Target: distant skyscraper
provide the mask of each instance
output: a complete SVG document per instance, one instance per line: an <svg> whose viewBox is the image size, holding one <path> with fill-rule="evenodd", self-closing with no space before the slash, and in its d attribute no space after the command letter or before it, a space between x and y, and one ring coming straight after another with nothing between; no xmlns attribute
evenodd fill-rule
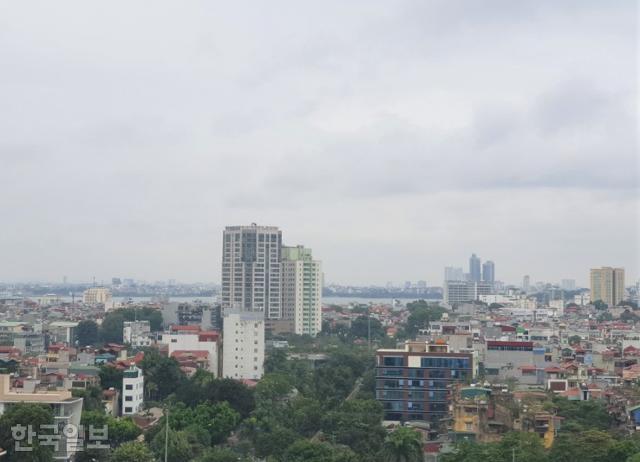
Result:
<svg viewBox="0 0 640 462"><path fill-rule="evenodd" d="M574 279L563 279L561 282L561 288L564 290L571 291L575 290L576 284Z"/></svg>
<svg viewBox="0 0 640 462"><path fill-rule="evenodd" d="M470 280L474 282L481 282L481 260L474 252L469 260L469 270Z"/></svg>
<svg viewBox="0 0 640 462"><path fill-rule="evenodd" d="M603 267L598 269L591 269L590 274L591 296L591 301L594 302L600 300L610 306L614 306L624 299L624 268Z"/></svg>
<svg viewBox="0 0 640 462"><path fill-rule="evenodd" d="M244 311L262 311L267 319L278 319L282 316L281 275L281 254L282 236L281 231L276 227L252 225L248 226L232 226L225 228L223 236L223 253L221 302L224 313L229 309L238 309Z"/></svg>
<svg viewBox="0 0 640 462"><path fill-rule="evenodd" d="M528 292L530 288L530 277L529 275L525 275L523 278L523 280L522 287L523 291Z"/></svg>
<svg viewBox="0 0 640 462"><path fill-rule="evenodd" d="M444 272L444 281L465 281L465 276L462 268L456 267L445 267Z"/></svg>
<svg viewBox="0 0 640 462"><path fill-rule="evenodd" d="M494 262L489 260L485 262L482 266L482 281L491 283L495 282L495 266Z"/></svg>
<svg viewBox="0 0 640 462"><path fill-rule="evenodd" d="M322 330L322 277L321 262L313 259L311 250L302 246L290 247L282 246L282 267L283 279L282 294L283 318L293 320L295 333L301 335L306 334L314 337Z"/></svg>

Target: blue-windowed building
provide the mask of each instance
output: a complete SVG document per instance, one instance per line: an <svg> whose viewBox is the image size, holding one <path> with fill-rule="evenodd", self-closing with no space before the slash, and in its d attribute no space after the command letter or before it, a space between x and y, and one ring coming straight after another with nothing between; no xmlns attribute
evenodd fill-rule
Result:
<svg viewBox="0 0 640 462"><path fill-rule="evenodd" d="M469 352L450 352L447 344L441 340L433 343L421 341L407 341L402 349L379 349L376 353L376 398L382 403L384 410L384 419L388 421L425 421L436 425L444 418L448 416L452 384L456 382L469 382L473 379L475 371L473 354Z"/></svg>

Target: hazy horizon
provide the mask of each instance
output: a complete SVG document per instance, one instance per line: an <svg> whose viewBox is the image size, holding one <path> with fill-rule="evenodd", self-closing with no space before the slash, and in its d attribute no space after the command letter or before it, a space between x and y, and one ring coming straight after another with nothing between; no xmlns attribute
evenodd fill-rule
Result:
<svg viewBox="0 0 640 462"><path fill-rule="evenodd" d="M638 157L638 7L636 2L567 1L563 2L376 1L345 2L164 2L6 2L0 6L0 98L3 108L0 118L0 281L125 278L220 282L222 235L224 226L251 223L279 226L286 245L305 244L323 264L326 282L357 285L422 280L441 286L444 266L468 267L470 253L496 263L496 279L517 285L527 273L533 282L575 279L579 286L587 286L590 267L625 267L627 286L640 277L640 161Z"/></svg>

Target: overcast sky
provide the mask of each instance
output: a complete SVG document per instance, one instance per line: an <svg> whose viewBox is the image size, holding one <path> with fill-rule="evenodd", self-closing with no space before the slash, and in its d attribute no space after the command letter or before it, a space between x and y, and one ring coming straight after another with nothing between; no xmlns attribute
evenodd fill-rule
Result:
<svg viewBox="0 0 640 462"><path fill-rule="evenodd" d="M88 281L124 277L219 282L222 232L224 225L256 223L281 226L286 244L307 244L324 263L326 282L361 284L424 280L440 286L445 265L467 266L470 253L495 261L497 279L518 284L526 273L535 281L571 278L587 285L590 266L625 266L629 283L639 277L640 203L638 145L638 14L636 1L427 1L118 1L100 2L49 0L0 2L0 280Z"/></svg>

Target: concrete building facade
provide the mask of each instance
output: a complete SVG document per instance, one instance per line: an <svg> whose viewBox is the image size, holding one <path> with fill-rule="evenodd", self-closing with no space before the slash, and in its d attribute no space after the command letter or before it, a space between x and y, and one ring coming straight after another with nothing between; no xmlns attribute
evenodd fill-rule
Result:
<svg viewBox="0 0 640 462"><path fill-rule="evenodd" d="M249 226L234 226L226 227L223 234L222 284L221 299L223 312L232 309L241 309L247 311L261 311L266 319L279 319L282 315L282 304L281 287L282 283L281 260L282 233L277 227L265 226L259 226L253 224Z"/></svg>
<svg viewBox="0 0 640 462"><path fill-rule="evenodd" d="M443 342L430 343L422 341L406 342L403 349L379 349L376 353L376 399L382 403L384 411L384 419L388 421L426 421L436 426L448 414L450 401L450 387L457 382L466 382L474 377L473 353L454 353L449 351L449 346Z"/></svg>
<svg viewBox="0 0 640 462"><path fill-rule="evenodd" d="M141 411L144 401L144 377L141 369L133 365L131 367L123 372L122 391L122 415L132 415Z"/></svg>
<svg viewBox="0 0 640 462"><path fill-rule="evenodd" d="M593 302L601 300L609 306L614 306L624 300L625 286L625 273L624 268L603 267L591 269L590 273L591 301Z"/></svg>
<svg viewBox="0 0 640 462"><path fill-rule="evenodd" d="M263 375L264 371L265 339L265 321L261 312L254 312L234 310L227 310L223 319L223 355L222 374L225 378L259 380Z"/></svg>
<svg viewBox="0 0 640 462"><path fill-rule="evenodd" d="M315 336L322 330L322 275L321 262L313 259L311 250L302 246L282 247L282 275L283 319L293 320L294 332L300 335L305 334Z"/></svg>

